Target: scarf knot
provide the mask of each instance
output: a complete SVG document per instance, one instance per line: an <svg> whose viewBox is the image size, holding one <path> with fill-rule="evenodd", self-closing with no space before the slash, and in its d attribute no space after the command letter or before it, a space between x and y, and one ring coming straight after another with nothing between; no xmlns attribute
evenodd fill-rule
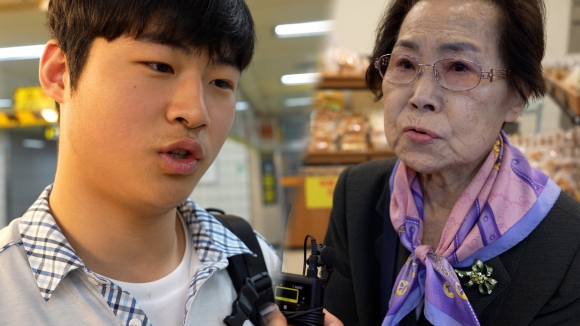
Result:
<svg viewBox="0 0 580 326"><path fill-rule="evenodd" d="M427 257L428 254L434 254L434 252L432 248L430 246L426 245L420 245L416 247L414 252L416 257L418 258L423 265L425 265L425 261Z"/></svg>

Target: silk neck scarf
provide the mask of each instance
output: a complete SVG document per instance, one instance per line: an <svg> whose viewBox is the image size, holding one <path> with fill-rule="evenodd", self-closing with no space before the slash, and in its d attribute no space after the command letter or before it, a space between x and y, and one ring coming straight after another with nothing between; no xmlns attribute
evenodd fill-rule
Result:
<svg viewBox="0 0 580 326"><path fill-rule="evenodd" d="M542 172L531 166L522 153L508 143L507 137L502 131L479 171L455 204L447 221L437 249L421 244L423 233L423 199L418 174L399 160L391 175L390 186L391 190L390 211L391 220L401 242L411 253L398 275L393 289L387 314L383 322L383 326L397 325L407 314L416 309L424 297L424 315L433 325L480 325L464 291L454 269L471 266L476 258L484 262L510 249L530 234L552 208L560 192L560 188Z"/></svg>

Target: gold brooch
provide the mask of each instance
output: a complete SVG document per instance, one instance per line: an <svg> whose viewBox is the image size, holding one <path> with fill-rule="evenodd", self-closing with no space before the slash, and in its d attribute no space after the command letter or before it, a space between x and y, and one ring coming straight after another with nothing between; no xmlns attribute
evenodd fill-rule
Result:
<svg viewBox="0 0 580 326"><path fill-rule="evenodd" d="M484 264L480 259L476 259L473 265L471 271L462 271L455 269L455 271L459 278L469 277L469 281L463 285L469 288L476 284L480 285L479 286L479 292L482 294L491 294L493 290L497 283L497 281L489 276L492 276L493 268Z"/></svg>

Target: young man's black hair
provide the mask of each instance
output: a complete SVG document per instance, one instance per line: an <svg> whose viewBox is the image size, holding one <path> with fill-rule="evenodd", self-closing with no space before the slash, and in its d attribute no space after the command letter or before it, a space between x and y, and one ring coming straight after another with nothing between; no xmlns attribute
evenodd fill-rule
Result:
<svg viewBox="0 0 580 326"><path fill-rule="evenodd" d="M67 57L69 66L70 82L72 89L76 87L77 80L82 72L93 41L99 36L111 41L123 35L127 35L137 39L148 39L152 41L189 50L207 49L211 58L218 57L233 61L240 71L244 70L249 64L252 58L255 44L255 34L253 21L249 10L244 0L203 0L189 1L145 0L141 1L115 0L52 0L49 4L47 16L47 25L51 34Z"/></svg>
<svg viewBox="0 0 580 326"><path fill-rule="evenodd" d="M48 7L47 24L52 36L40 60L39 80L46 94L55 100L60 110L60 132L58 162L54 183L48 186L25 214L0 231L0 325L219 325L230 312L237 294L226 269L230 257L253 253L241 240L201 207L188 198L221 149L233 124L236 98L241 71L247 67L253 55L255 35L252 19L244 0L51 0ZM273 271L277 263L275 252L258 234L257 239L269 271Z"/></svg>

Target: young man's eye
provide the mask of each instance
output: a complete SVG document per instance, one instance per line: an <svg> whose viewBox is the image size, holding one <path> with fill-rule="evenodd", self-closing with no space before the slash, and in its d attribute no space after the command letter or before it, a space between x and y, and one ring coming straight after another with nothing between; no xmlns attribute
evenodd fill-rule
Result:
<svg viewBox="0 0 580 326"><path fill-rule="evenodd" d="M212 80L214 81L210 82L218 87L226 89L233 89L233 85L229 82L224 80L219 80L219 79L217 80Z"/></svg>
<svg viewBox="0 0 580 326"><path fill-rule="evenodd" d="M174 72L172 67L166 64L160 63L149 63L149 66L155 70L156 70L163 73L172 73Z"/></svg>

